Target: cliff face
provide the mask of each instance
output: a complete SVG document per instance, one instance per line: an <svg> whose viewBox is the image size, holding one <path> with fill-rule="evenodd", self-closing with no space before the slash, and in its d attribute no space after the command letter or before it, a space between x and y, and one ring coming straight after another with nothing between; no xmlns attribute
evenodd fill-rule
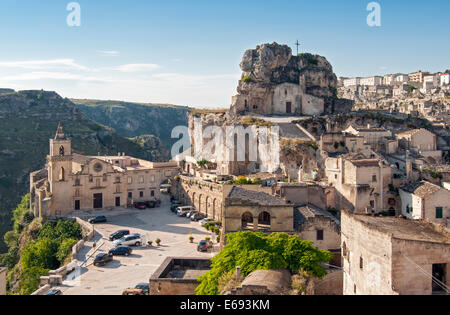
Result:
<svg viewBox="0 0 450 315"><path fill-rule="evenodd" d="M49 139L54 137L58 122L61 121L67 134L71 137L74 151L88 155L107 154L115 155L119 152L125 152L130 155L142 158L147 158L151 157L141 146L131 140L119 136L112 130L98 124L90 119L69 100L61 97L54 92L36 91L21 91L0 94L0 236L0 240L3 241L3 233L10 228L10 212L17 204L22 196L29 191L29 173L43 167L46 162L46 156L49 150ZM0 241L0 252L5 249Z"/></svg>
<svg viewBox="0 0 450 315"><path fill-rule="evenodd" d="M90 100L72 100L78 107L82 111L90 118L97 122L114 129L119 135L132 138L144 135L152 135L160 139L160 143L164 149L169 150L176 141L171 138L171 133L174 127L179 126L187 126L187 116L188 108L179 106L152 104L144 104L114 101ZM155 146L154 149L159 149Z"/></svg>

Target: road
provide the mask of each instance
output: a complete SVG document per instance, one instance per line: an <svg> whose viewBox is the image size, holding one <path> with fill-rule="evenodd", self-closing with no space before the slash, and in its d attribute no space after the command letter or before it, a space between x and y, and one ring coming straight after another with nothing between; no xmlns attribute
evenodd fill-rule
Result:
<svg viewBox="0 0 450 315"><path fill-rule="evenodd" d="M139 283L148 283L150 277L163 261L168 257L211 257L217 253L217 249L212 253L197 253L197 243L208 235L213 239L210 234L196 222L192 222L186 218L179 218L169 210L170 202L166 198L160 208L137 211L126 210L126 214L108 217L107 212L108 223L95 225L96 237L93 241L86 243L85 247L79 254L77 258L80 262L85 262L78 270L67 276L62 286L57 288L61 290L64 295L120 295L125 288L133 287ZM115 257L114 261L103 267L96 267L92 265L93 259L98 253L106 252L114 246L107 238L111 233L122 229L129 229L131 233L139 233L147 236L147 240L155 241L157 238L161 239L161 246L157 246L153 242L153 247L133 247L133 254L128 257ZM191 234L194 238L194 243L190 243L189 238ZM98 246L93 247L94 240Z"/></svg>

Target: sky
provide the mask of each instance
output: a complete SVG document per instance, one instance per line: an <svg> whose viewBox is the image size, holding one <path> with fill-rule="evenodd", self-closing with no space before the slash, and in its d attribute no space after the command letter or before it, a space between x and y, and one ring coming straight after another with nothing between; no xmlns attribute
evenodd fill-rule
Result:
<svg viewBox="0 0 450 315"><path fill-rule="evenodd" d="M64 97L101 99L174 104L202 108L224 108L229 107L241 75L239 64L244 52L260 44L276 42L289 45L296 52L295 41L300 40L300 51L323 55L329 60L338 76L365 76L392 73L407 73L419 70L437 72L450 68L450 30L448 16L450 0L380 0L381 26L370 27L367 22L369 0L270 0L229 0L225 1L207 0L78 0L80 11L80 26L69 26L66 19L77 10L67 10L69 0L0 0L0 88L29 89L41 89L55 91Z"/></svg>

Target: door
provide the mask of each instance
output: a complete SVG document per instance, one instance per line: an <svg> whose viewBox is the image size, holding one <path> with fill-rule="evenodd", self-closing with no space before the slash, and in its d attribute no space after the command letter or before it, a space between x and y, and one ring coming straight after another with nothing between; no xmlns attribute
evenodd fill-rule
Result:
<svg viewBox="0 0 450 315"><path fill-rule="evenodd" d="M120 207L121 205L121 198L120 197L116 197L116 202L115 203L116 207Z"/></svg>
<svg viewBox="0 0 450 315"><path fill-rule="evenodd" d="M75 200L75 210L80 210L80 200Z"/></svg>
<svg viewBox="0 0 450 315"><path fill-rule="evenodd" d="M286 105L286 113L288 113L288 114L292 113L292 104L291 102L287 102Z"/></svg>
<svg viewBox="0 0 450 315"><path fill-rule="evenodd" d="M99 209L103 208L103 197L101 193L99 194L94 194L94 198L93 205L94 209Z"/></svg>

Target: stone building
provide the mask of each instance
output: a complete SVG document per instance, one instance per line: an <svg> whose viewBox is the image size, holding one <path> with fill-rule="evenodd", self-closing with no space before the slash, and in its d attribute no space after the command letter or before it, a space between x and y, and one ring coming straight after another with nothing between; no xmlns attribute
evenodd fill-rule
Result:
<svg viewBox="0 0 450 315"><path fill-rule="evenodd" d="M327 211L312 205L307 204L295 208L294 215L294 228L296 233L303 239L312 241L317 248L329 251L334 254L334 260L329 264L340 267L341 263L341 253L340 246L341 242L340 237L340 224L339 220Z"/></svg>
<svg viewBox="0 0 450 315"><path fill-rule="evenodd" d="M399 146L406 150L409 150L422 156L427 159L430 163L435 164L441 161L442 157L442 151L437 150L437 136L433 133L423 128L415 129L402 132L396 135L396 137L399 141Z"/></svg>
<svg viewBox="0 0 450 315"><path fill-rule="evenodd" d="M149 282L151 295L196 295L195 290L199 284L198 277L201 276L210 270L211 260L207 258L196 258L180 257L176 258L172 257L168 257L151 276Z"/></svg>
<svg viewBox="0 0 450 315"><path fill-rule="evenodd" d="M50 153L47 158L47 164L44 169L31 173L30 178L31 208L36 217L57 216L66 215L75 211L84 211L94 209L112 209L116 207L126 207L134 202L158 199L160 195L160 185L175 176L179 171L178 164L173 162L167 163L155 163L127 156L123 153L116 156L85 156L72 152L71 141L64 133L63 128L59 125L55 138L50 140Z"/></svg>
<svg viewBox="0 0 450 315"><path fill-rule="evenodd" d="M0 268L0 296L5 295L6 295L6 273L7 269L5 268Z"/></svg>
<svg viewBox="0 0 450 315"><path fill-rule="evenodd" d="M341 218L343 267L344 271L344 295L420 295L443 294L448 293L450 266L450 239L447 233L435 231L431 226L410 220L390 217L379 217L360 215L354 215L343 212Z"/></svg>
<svg viewBox="0 0 450 315"><path fill-rule="evenodd" d="M365 128L357 127L353 126L349 126L344 132L352 135L364 137L365 144L370 145L373 149L377 149L377 145L383 143L386 138L392 137L392 133L384 128L376 128L370 125Z"/></svg>
<svg viewBox="0 0 450 315"><path fill-rule="evenodd" d="M281 199L263 192L251 191L234 185L224 200L224 210L223 227L225 233L236 232L245 230L271 232L293 232L294 228L294 215L293 206L288 204Z"/></svg>
<svg viewBox="0 0 450 315"><path fill-rule="evenodd" d="M400 195L402 207L401 211L402 215L408 218L416 220L426 220L430 222L446 226L450 217L450 191L444 188L422 180L421 182L402 187L400 190Z"/></svg>
<svg viewBox="0 0 450 315"><path fill-rule="evenodd" d="M395 215L396 209L394 193L390 191L390 184L392 183L391 166L379 158L368 158L361 154L350 155L342 155L336 158L327 158L325 162L326 174L329 183L335 188L335 204L337 209L348 209L352 211L361 213L391 211Z"/></svg>

